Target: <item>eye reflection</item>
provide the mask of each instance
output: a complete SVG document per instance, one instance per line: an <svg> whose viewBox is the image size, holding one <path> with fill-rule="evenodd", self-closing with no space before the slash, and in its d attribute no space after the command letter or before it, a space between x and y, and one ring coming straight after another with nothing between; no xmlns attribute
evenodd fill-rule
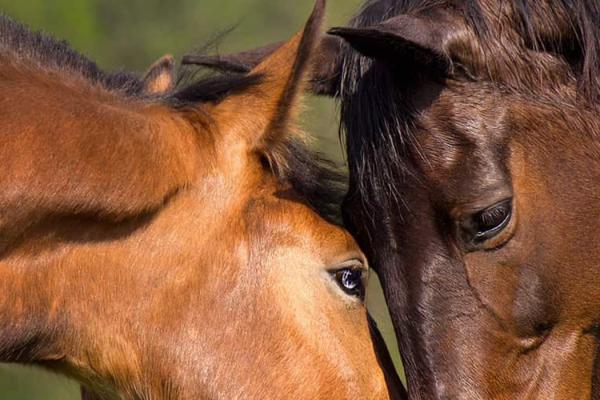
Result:
<svg viewBox="0 0 600 400"><path fill-rule="evenodd" d="M337 283L341 289L349 295L361 298L364 296L363 269L355 268L344 268L333 272L333 275Z"/></svg>

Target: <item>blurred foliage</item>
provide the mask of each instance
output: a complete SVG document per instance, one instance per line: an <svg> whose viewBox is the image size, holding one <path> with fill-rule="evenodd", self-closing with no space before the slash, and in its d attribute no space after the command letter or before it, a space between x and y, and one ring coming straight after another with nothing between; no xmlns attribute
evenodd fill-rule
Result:
<svg viewBox="0 0 600 400"><path fill-rule="evenodd" d="M106 0L0 0L0 10L36 29L42 29L59 38L65 38L76 48L95 59L102 67L113 68L123 67L142 70L165 52L180 55L202 47L223 32L229 32L219 49L223 51L242 50L289 37L301 28L312 7L312 0L301 0L285 2L273 0ZM329 24L343 24L357 7L359 0L332 0L328 6Z"/></svg>
<svg viewBox="0 0 600 400"><path fill-rule="evenodd" d="M222 53L244 50L288 38L301 29L313 5L313 0L279 1L275 0L64 0L0 0L0 11L28 25L35 30L43 30L58 38L67 40L77 49L98 63L101 67L109 70L124 69L142 72L163 54L170 53L178 59L185 54L203 50ZM310 113L310 131L322 138L329 137L322 144L327 152L339 162L341 154L336 136L337 131L336 120L328 117L335 111L332 101L310 101L311 106L323 111ZM328 5L328 25L344 24L360 4L362 0L329 0Z"/></svg>
<svg viewBox="0 0 600 400"><path fill-rule="evenodd" d="M19 366L10 366L0 364L0 399L5 400L77 400L81 399L78 384L62 377L54 374L29 367Z"/></svg>
<svg viewBox="0 0 600 400"><path fill-rule="evenodd" d="M248 49L288 38L300 30L312 7L313 0L101 0L0 0L0 11L28 25L34 30L43 30L58 38L67 40L78 50L107 70L124 69L142 72L157 59L168 52L178 59L185 54L202 50L224 53ZM0 365L0 400L67 400L80 398L77 385L58 376L27 368ZM308 131L316 135L318 148L338 162L344 160L337 134L337 111L332 100L311 98L303 118ZM369 305L378 320L386 337L391 343L394 335L376 278L369 289ZM363 0L328 0L328 25L343 25L358 8ZM399 364L397 349L394 353L395 361Z"/></svg>

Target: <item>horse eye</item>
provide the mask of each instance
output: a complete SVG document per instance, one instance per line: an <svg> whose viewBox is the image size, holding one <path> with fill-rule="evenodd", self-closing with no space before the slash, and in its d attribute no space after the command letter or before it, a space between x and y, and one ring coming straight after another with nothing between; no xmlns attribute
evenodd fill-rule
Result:
<svg viewBox="0 0 600 400"><path fill-rule="evenodd" d="M350 268L344 268L333 272L333 275L337 283L343 291L349 295L362 298L364 296L363 273L362 269Z"/></svg>
<svg viewBox="0 0 600 400"><path fill-rule="evenodd" d="M480 244L492 238L501 232L509 223L512 215L512 199L507 199L490 207L469 216L462 224L463 238L465 242L474 245Z"/></svg>

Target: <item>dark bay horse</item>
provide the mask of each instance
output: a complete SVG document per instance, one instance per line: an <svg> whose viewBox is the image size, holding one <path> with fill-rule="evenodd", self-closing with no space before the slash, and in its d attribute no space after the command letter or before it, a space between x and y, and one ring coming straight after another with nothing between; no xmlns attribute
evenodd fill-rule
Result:
<svg viewBox="0 0 600 400"><path fill-rule="evenodd" d="M345 219L376 270L380 273L405 362L410 399L600 399L600 106L600 3L596 0L453 0L370 0L348 26L330 31L346 43L331 38L324 41L321 68L315 76L315 89L341 98L342 126L346 134L352 185L345 204ZM255 64L257 57L242 55L202 61L229 69L221 60L240 66Z"/></svg>
<svg viewBox="0 0 600 400"><path fill-rule="evenodd" d="M388 399L386 385L371 342L362 295L368 265L349 233L324 219L333 209L337 176L306 148L305 137L294 127L305 79L319 37L324 5L320 0L304 30L246 76L216 76L173 89L171 57L159 61L142 80L128 74L107 74L63 43L30 31L6 17L0 18L0 203L0 361L43 366L80 380L97 398L158 399Z"/></svg>

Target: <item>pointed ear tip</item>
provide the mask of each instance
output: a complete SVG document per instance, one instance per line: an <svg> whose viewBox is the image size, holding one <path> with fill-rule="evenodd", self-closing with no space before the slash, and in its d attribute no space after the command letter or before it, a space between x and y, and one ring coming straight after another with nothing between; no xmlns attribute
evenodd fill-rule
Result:
<svg viewBox="0 0 600 400"><path fill-rule="evenodd" d="M189 55L182 57L181 65L195 65L225 72L242 73L247 73L252 69L242 61L234 59L236 57L219 56Z"/></svg>
<svg viewBox="0 0 600 400"><path fill-rule="evenodd" d="M337 36L353 34L367 30L368 30L368 28L364 28L342 27L331 27L327 32L328 34Z"/></svg>
<svg viewBox="0 0 600 400"><path fill-rule="evenodd" d="M319 30L324 20L326 5L326 0L317 0L314 6L310 16L307 23L307 27L315 27Z"/></svg>
<svg viewBox="0 0 600 400"><path fill-rule="evenodd" d="M296 56L303 53L312 54L312 48L316 47L321 36L322 28L324 21L326 2L326 0L316 0L315 4L311 13L301 31L296 34L287 44L293 44L293 47L288 47L286 51L294 50L296 52ZM280 48L271 55L271 57L279 52L282 49ZM266 62L270 57L267 57L258 67Z"/></svg>
<svg viewBox="0 0 600 400"><path fill-rule="evenodd" d="M340 36L347 28L339 27L335 27L328 29L326 33L330 35L336 36Z"/></svg>
<svg viewBox="0 0 600 400"><path fill-rule="evenodd" d="M360 29L345 27L335 27L330 29L327 32L328 35L339 37L343 39L346 39L357 36L360 31L361 33Z"/></svg>
<svg viewBox="0 0 600 400"><path fill-rule="evenodd" d="M323 14L326 7L326 0L316 0L315 5L314 5L312 14Z"/></svg>
<svg viewBox="0 0 600 400"><path fill-rule="evenodd" d="M163 56L159 62L165 66L174 67L176 63L175 58L172 54L165 54L167 55Z"/></svg>
<svg viewBox="0 0 600 400"><path fill-rule="evenodd" d="M186 65L187 64L200 64L208 60L216 58L217 57L211 56L191 55L184 55L181 60L182 64Z"/></svg>

